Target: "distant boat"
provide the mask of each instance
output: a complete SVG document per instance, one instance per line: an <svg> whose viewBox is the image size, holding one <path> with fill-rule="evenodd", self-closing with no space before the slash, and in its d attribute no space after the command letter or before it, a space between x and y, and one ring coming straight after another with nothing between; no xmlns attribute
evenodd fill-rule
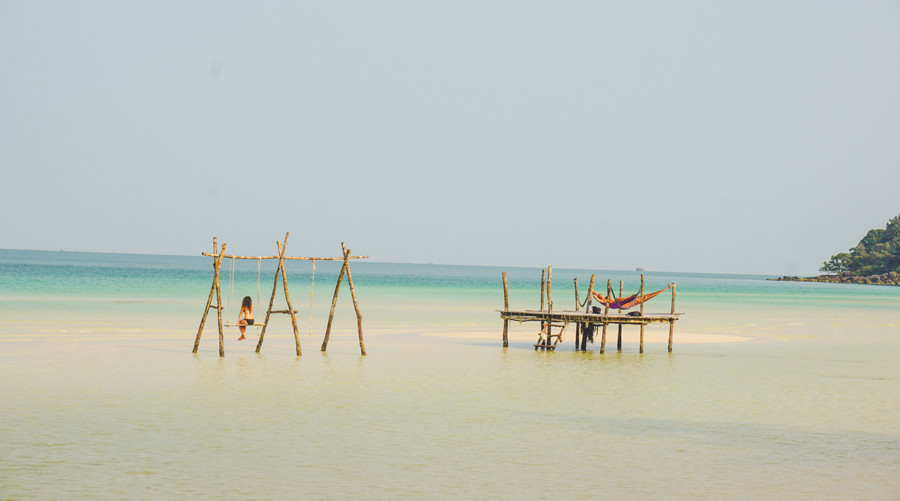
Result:
<svg viewBox="0 0 900 501"><path fill-rule="evenodd" d="M636 266L635 271L642 272L646 271L644 267L637 267Z"/></svg>

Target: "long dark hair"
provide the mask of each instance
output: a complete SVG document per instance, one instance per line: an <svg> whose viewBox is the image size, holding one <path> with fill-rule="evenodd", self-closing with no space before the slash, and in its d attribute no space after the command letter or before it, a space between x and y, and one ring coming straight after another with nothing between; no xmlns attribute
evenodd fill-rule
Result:
<svg viewBox="0 0 900 501"><path fill-rule="evenodd" d="M252 300L250 296L245 296L242 301L241 309L242 308L252 309Z"/></svg>

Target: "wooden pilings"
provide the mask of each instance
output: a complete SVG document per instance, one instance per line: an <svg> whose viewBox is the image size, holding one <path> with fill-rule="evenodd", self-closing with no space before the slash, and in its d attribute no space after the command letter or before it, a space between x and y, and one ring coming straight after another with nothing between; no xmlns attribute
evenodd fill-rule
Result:
<svg viewBox="0 0 900 501"><path fill-rule="evenodd" d="M547 279L547 294L548 312L552 312L552 303L553 305L551 293L552 273L552 266L548 266Z"/></svg>
<svg viewBox="0 0 900 501"><path fill-rule="evenodd" d="M668 352L671 353L673 348L673 340L674 320L669 320L669 325ZM675 309L676 283L674 281L671 287L672 291L671 302L671 314L675 314Z"/></svg>
<svg viewBox="0 0 900 501"><path fill-rule="evenodd" d="M608 322L604 322L602 325L601 345L600 352L601 354L605 353L606 335ZM611 294L611 280L608 280L607 289L607 298L609 298ZM604 305L604 315L608 315L609 307L608 303Z"/></svg>
<svg viewBox="0 0 900 501"><path fill-rule="evenodd" d="M593 298L594 287L595 279L595 275L591 273L591 278L589 284L588 296L586 303L586 311L590 312L591 305Z"/></svg>
<svg viewBox="0 0 900 501"><path fill-rule="evenodd" d="M552 312L552 298L551 293L552 271L552 266L542 270L541 291L541 311L544 311L544 295L546 291L547 305L547 309L548 313ZM543 350L550 346L551 340L552 322L542 322L540 331L538 341L535 345L535 351L539 348Z"/></svg>
<svg viewBox="0 0 900 501"><path fill-rule="evenodd" d="M502 278L504 298L504 310L509 310L509 300L508 289L507 274L504 270L502 273ZM508 347L508 320L504 320L503 327L503 346L504 348Z"/></svg>
<svg viewBox="0 0 900 501"><path fill-rule="evenodd" d="M555 322L551 320L545 322L541 322L541 328L537 342L533 345L535 350L555 350L559 342L562 340L564 331L569 324L568 320ZM547 307L546 312L548 316L553 314L552 283L552 266L548 266L547 270L542 270L541 310L543 313L544 297L544 288L546 288ZM546 276L543 272L546 271Z"/></svg>
<svg viewBox="0 0 900 501"><path fill-rule="evenodd" d="M618 352L622 350L622 324L618 324L617 348ZM623 282L624 281L620 280L620 286L619 297L621 298L623 295ZM620 307L617 311L619 313L623 312Z"/></svg>
<svg viewBox="0 0 900 501"><path fill-rule="evenodd" d="M640 329L640 353L644 353L644 324L641 324ZM642 272L641 276L640 297L643 297L644 293L644 289L645 283L644 275ZM644 304L643 300L640 304L640 315L643 316L644 312Z"/></svg>
<svg viewBox="0 0 900 501"><path fill-rule="evenodd" d="M580 299L578 291L578 280L576 276L574 279L575 309L576 311L580 311ZM575 349L577 350L579 346L581 330L581 323L576 323L575 340ZM508 306L506 308L508 311Z"/></svg>
<svg viewBox="0 0 900 501"><path fill-rule="evenodd" d="M591 274L589 285L588 293L585 305L585 312L590 313L591 311L591 305L593 298L595 278L595 274ZM587 338L587 334L582 328L581 350L584 351L586 350ZM591 342L593 342L593 326L591 326Z"/></svg>
<svg viewBox="0 0 900 501"><path fill-rule="evenodd" d="M546 269L541 269L541 278L540 301L540 310L543 311L545 304L546 280ZM538 345L543 345L543 334L546 329L546 323L541 321L540 326L540 331L538 341L535 347L535 352L538 348Z"/></svg>
<svg viewBox="0 0 900 501"><path fill-rule="evenodd" d="M578 290L578 281L577 277L575 279L574 277L574 282L575 304L575 309L576 311L580 311L580 302Z"/></svg>

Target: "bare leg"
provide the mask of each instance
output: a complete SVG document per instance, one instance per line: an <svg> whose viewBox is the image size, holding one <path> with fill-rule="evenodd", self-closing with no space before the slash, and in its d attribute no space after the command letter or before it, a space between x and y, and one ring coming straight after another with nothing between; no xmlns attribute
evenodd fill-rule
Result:
<svg viewBox="0 0 900 501"><path fill-rule="evenodd" d="M239 330L240 328L241 335L238 339L238 340L242 340L246 339L245 334L246 327L247 323L244 319L240 319L238 323L240 325Z"/></svg>

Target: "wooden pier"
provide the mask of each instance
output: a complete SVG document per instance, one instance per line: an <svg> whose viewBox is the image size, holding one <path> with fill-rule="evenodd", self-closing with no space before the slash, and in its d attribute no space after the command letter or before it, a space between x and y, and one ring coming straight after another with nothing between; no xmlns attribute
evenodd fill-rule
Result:
<svg viewBox="0 0 900 501"><path fill-rule="evenodd" d="M665 313L644 313L644 275L641 273L641 286L638 295L640 309L630 313L625 313L620 309L611 309L605 304L602 312L596 312L590 307L594 294L595 275L591 275L590 286L584 302L580 301L578 291L578 280L574 278L575 290L575 310L553 310L551 291L552 267L548 267L542 274L540 310L509 309L507 273L503 271L504 309L499 311L501 318L504 322L503 333L503 346L508 347L508 322L539 322L541 327L534 349L554 350L562 340L564 332L573 324L575 332L575 349L586 350L587 341L593 342L594 333L597 328L601 328L601 340L600 353L605 353L607 329L610 325L618 325L617 349L622 350L622 325L638 325L640 329L640 352L644 353L644 326L653 323L669 323L668 352L672 352L673 344L674 324L683 313L675 313L676 283L669 284L667 288L671 288L671 300L670 311ZM611 281L607 282L607 298L613 297ZM619 282L619 297L622 297L623 283ZM545 291L547 299L545 308Z"/></svg>

